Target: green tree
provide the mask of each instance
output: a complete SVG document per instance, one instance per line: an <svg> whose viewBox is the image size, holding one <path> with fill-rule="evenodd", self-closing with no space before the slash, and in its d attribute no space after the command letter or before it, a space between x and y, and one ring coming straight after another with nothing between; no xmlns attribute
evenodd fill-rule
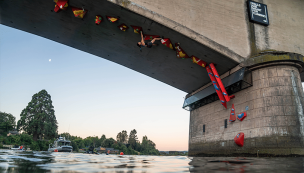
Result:
<svg viewBox="0 0 304 173"><path fill-rule="evenodd" d="M136 143L138 139L136 133L137 135L137 132L134 128L130 133L129 137L128 144L130 144L130 146L133 150L135 148L136 144Z"/></svg>
<svg viewBox="0 0 304 173"><path fill-rule="evenodd" d="M105 139L102 144L102 146L107 148L112 147L112 146L115 142L116 141L112 138L108 138L110 139Z"/></svg>
<svg viewBox="0 0 304 173"><path fill-rule="evenodd" d="M23 109L20 115L20 119L17 124L17 128L21 130L22 130L28 134L33 136L34 141L37 141L38 138L43 138L48 139L56 137L58 125L55 115L54 106L53 108L51 97L47 92L46 90L41 90L40 92L33 95L32 98L31 102L29 102L27 108Z"/></svg>
<svg viewBox="0 0 304 173"><path fill-rule="evenodd" d="M127 143L128 137L127 132L128 131L124 130L123 131L118 133L116 138L117 142L126 143Z"/></svg>
<svg viewBox="0 0 304 173"><path fill-rule="evenodd" d="M78 153L79 149L77 143L73 141L71 141L71 146L73 147L73 151L77 151Z"/></svg>
<svg viewBox="0 0 304 173"><path fill-rule="evenodd" d="M12 114L3 112L0 111L0 134L6 135L7 134L9 130L13 130L15 128L16 124L15 118Z"/></svg>

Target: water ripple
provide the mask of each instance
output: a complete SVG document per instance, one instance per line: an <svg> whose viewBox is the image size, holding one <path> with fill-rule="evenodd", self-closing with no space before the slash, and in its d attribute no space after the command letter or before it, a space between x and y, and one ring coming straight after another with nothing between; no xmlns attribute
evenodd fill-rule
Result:
<svg viewBox="0 0 304 173"><path fill-rule="evenodd" d="M135 156L123 155L125 156L113 155L95 155L76 153L60 153L38 152L23 152L8 150L0 150L0 172L72 172L116 172L120 173L129 172L196 172L304 172L304 158L293 157L287 158L243 158L221 157L196 157L174 156Z"/></svg>

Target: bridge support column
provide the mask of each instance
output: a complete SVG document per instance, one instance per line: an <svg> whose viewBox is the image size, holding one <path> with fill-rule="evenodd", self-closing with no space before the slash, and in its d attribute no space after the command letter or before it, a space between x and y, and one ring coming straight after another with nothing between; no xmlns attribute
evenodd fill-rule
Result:
<svg viewBox="0 0 304 173"><path fill-rule="evenodd" d="M300 74L302 67L304 63L302 55L280 52L267 52L251 58L243 64L252 70L252 80L253 86L243 90L234 94L236 97L227 104L228 110L221 105L219 100L191 111L190 116L189 145L189 155L195 156L204 155L226 155L230 156L251 155L283 155L304 155L304 97ZM228 121L227 129L225 126L225 119L229 119L232 104L234 104L236 113L247 111L247 116L242 122L237 120L231 123ZM235 144L234 138L240 131L245 134L244 146L240 147ZM205 125L205 132L202 130Z"/></svg>

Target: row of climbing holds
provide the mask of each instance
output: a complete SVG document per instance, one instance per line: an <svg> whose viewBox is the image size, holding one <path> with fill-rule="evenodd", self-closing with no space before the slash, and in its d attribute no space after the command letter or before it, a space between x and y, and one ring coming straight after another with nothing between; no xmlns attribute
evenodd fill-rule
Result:
<svg viewBox="0 0 304 173"><path fill-rule="evenodd" d="M233 122L237 119L236 118L240 121L243 121L246 116L247 116L246 112L242 112L237 115L236 117L235 112L234 104L232 104L231 113L230 112L230 117L229 121L232 122ZM238 133L234 139L235 143L240 146L242 147L244 144L244 133L242 132L240 133Z"/></svg>
<svg viewBox="0 0 304 173"><path fill-rule="evenodd" d="M211 63L208 67L207 63L193 55L190 58L188 55L181 47L179 43L175 43L175 44L174 48L170 39L168 38L162 38L161 41L162 44L171 49L176 51L176 57L180 58L185 59L191 58L192 61L202 67L207 67L210 71L210 73L207 69L209 76L212 74L213 78L211 79L222 104L227 109L226 102L230 101L230 97L228 96L226 91L213 64ZM55 12L59 12L61 10L66 10L68 6L68 0L54 0L55 4L55 8L54 10ZM72 7L71 6L74 16L78 18L83 18L88 11L82 8ZM144 38L144 40L153 40L154 38L158 38L161 36L157 35L153 35L143 34ZM114 23L118 21L119 21L119 17L109 16L106 15L106 18L109 22ZM134 33L140 34L143 30L141 26L135 26L131 25L134 31ZM95 20L95 24L98 25L103 21L103 17L100 15L96 15ZM117 26L121 31L126 31L129 27L125 24L124 23Z"/></svg>
<svg viewBox="0 0 304 173"><path fill-rule="evenodd" d="M232 122L234 122L236 119L236 117L239 121L243 121L247 116L246 112L242 112L237 115L237 118L235 114L234 104L232 104L232 109L231 110L230 117L229 121Z"/></svg>

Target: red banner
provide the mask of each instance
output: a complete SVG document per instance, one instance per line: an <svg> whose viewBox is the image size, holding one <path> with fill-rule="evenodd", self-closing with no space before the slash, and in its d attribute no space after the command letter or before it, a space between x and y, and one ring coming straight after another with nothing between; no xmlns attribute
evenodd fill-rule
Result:
<svg viewBox="0 0 304 173"><path fill-rule="evenodd" d="M219 88L213 73L212 72L209 66L206 66L206 69L208 73L208 75L210 78L212 82L218 96L220 100L222 105L227 109L227 105L223 95L220 89L221 88Z"/></svg>
<svg viewBox="0 0 304 173"><path fill-rule="evenodd" d="M208 64L204 61L192 55L191 58L193 62L194 63L195 63L203 67L206 67L207 65Z"/></svg>

